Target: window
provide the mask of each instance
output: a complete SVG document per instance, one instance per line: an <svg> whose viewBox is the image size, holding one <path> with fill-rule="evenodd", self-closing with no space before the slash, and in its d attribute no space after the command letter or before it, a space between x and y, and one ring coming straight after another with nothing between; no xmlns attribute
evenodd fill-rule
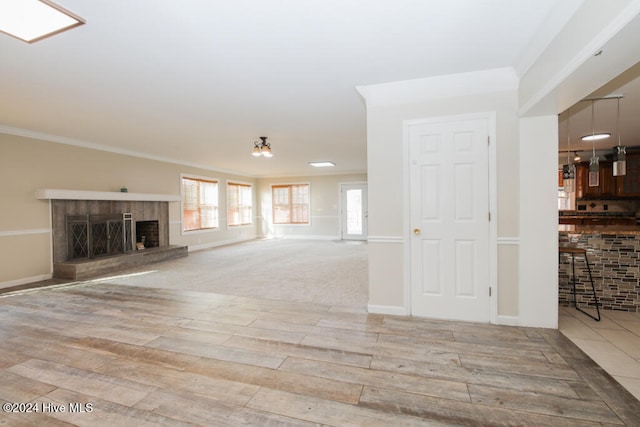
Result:
<svg viewBox="0 0 640 427"><path fill-rule="evenodd" d="M293 184L289 185L272 185L273 217L274 224L309 224L309 184Z"/></svg>
<svg viewBox="0 0 640 427"><path fill-rule="evenodd" d="M252 224L252 189L251 185L231 182L227 182L227 195L228 201L227 210L228 226L239 226Z"/></svg>
<svg viewBox="0 0 640 427"><path fill-rule="evenodd" d="M218 228L218 185L217 181L188 177L182 177L183 207L183 231L189 231Z"/></svg>

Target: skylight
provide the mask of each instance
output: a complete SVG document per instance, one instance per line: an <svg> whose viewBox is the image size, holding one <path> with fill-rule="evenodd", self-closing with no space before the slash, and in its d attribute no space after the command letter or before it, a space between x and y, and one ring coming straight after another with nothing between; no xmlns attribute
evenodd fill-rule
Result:
<svg viewBox="0 0 640 427"><path fill-rule="evenodd" d="M47 0L0 0L0 31L26 42L31 43L83 24L85 21L81 18L59 6Z"/></svg>

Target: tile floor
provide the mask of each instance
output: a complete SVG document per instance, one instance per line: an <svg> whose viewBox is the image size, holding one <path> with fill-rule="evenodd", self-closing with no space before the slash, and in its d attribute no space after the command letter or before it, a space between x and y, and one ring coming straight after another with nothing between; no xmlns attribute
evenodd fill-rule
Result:
<svg viewBox="0 0 640 427"><path fill-rule="evenodd" d="M640 400L640 313L634 313L615 311L601 310L602 318L599 323L572 307L559 307L559 330L639 400Z"/></svg>

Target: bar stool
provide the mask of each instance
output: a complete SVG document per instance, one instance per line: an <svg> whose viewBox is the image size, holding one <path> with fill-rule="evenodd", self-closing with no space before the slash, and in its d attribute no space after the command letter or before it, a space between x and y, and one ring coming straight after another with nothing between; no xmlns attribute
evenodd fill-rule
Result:
<svg viewBox="0 0 640 427"><path fill-rule="evenodd" d="M574 247L559 247L559 254L567 254L571 255L572 271L572 289L574 306L577 310L582 312L597 321L601 320L598 301L595 289L589 262L588 261L586 249ZM575 256L581 256L584 258L587 268L597 312L597 317L583 310L577 305L576 286L577 281L575 271Z"/></svg>

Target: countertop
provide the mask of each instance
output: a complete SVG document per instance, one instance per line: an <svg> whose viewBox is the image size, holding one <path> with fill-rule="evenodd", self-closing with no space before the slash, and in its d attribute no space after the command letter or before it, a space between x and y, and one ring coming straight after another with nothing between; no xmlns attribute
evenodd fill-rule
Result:
<svg viewBox="0 0 640 427"><path fill-rule="evenodd" d="M559 224L559 234L597 234L620 235L633 235L640 236L640 226L636 225L579 225Z"/></svg>

